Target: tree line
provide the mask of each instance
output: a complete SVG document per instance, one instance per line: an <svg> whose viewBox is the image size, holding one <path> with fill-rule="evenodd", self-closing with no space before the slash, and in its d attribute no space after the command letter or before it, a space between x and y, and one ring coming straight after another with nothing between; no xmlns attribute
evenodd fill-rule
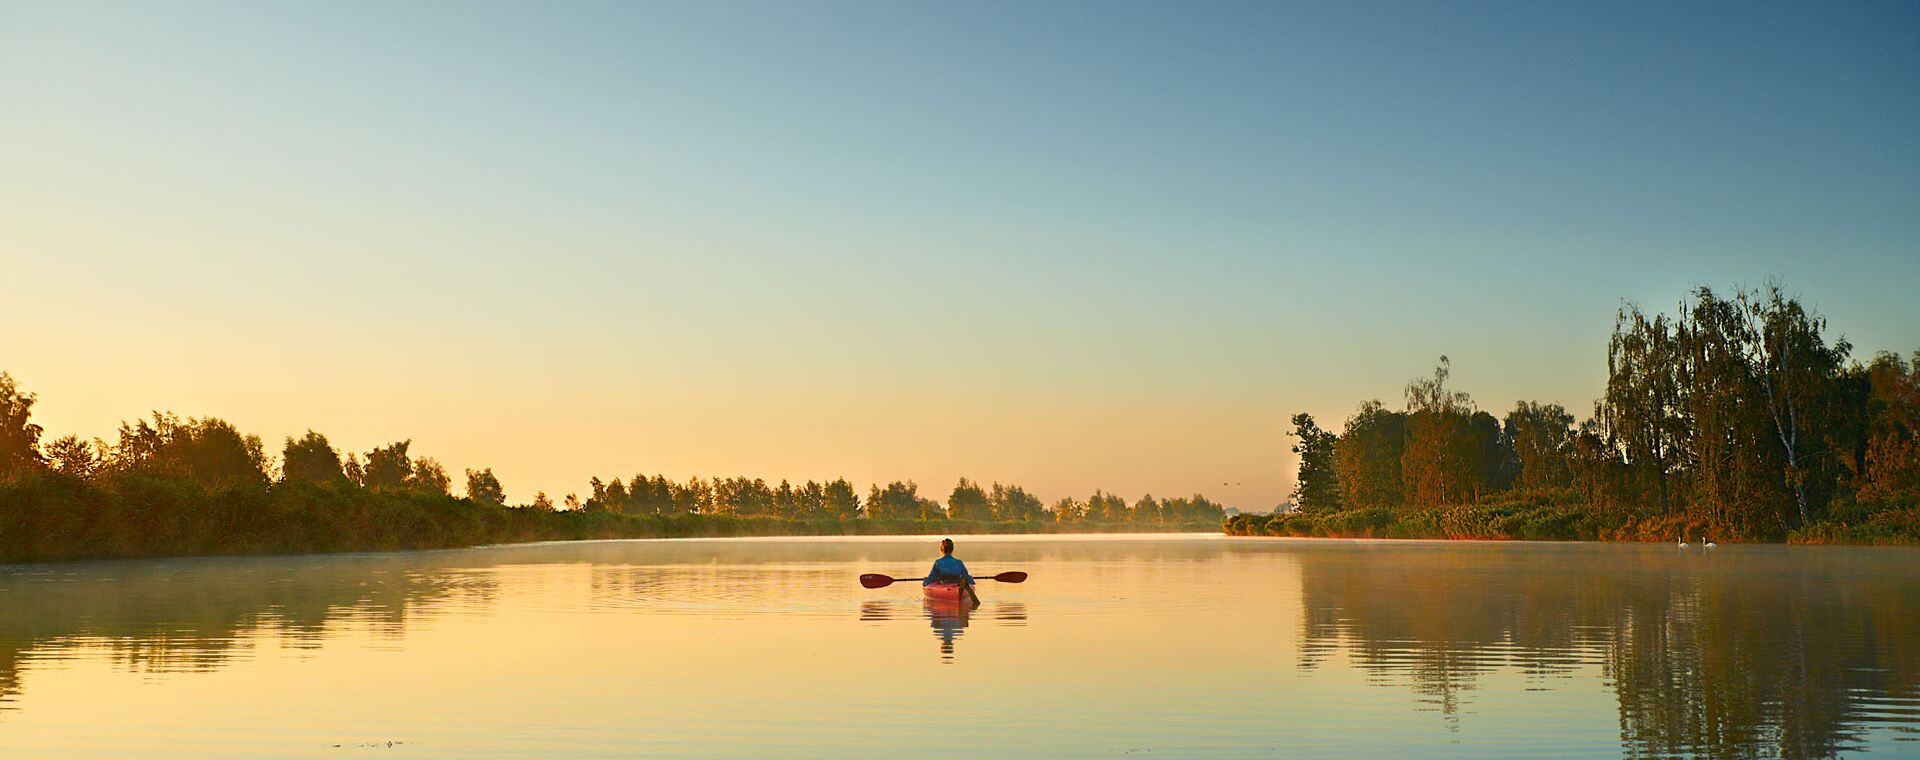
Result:
<svg viewBox="0 0 1920 760"><path fill-rule="evenodd" d="M1853 347L1843 338L1828 340L1826 320L1775 285L1724 295L1699 287L1671 313L1648 313L1633 304L1619 310L1608 346L1606 391L1581 421L1560 404L1523 400L1498 418L1449 385L1451 365L1444 355L1431 376L1409 382L1399 409L1375 399L1361 403L1338 432L1322 429L1308 413L1291 418L1299 464L1294 513L1229 523L1229 533L1300 535L1467 535L1483 537L1666 539L1711 534L1726 539L1913 543L1920 535L1920 351L1909 358L1883 352L1864 362L1849 359Z"/></svg>
<svg viewBox="0 0 1920 760"><path fill-rule="evenodd" d="M438 547L523 540L708 535L1208 529L1220 523L1223 507L1203 496L1129 501L1100 490L1084 501L1068 497L1049 506L1020 486L960 479L943 503L922 495L913 480L871 485L863 498L846 478L797 484L744 477L670 479L661 474L590 480L587 497L569 493L557 503L542 491L526 503L508 505L501 482L490 468L464 470L464 497L453 496L454 479L436 459L415 455L411 440L396 441L361 453L343 452L317 431L286 438L277 457L269 455L262 439L216 417L193 418L162 412L120 425L113 441L68 435L48 441L30 414L37 398L0 371L0 560Z"/></svg>
<svg viewBox="0 0 1920 760"><path fill-rule="evenodd" d="M695 477L681 484L658 475L637 474L628 481L591 479L591 494L583 503L570 495L568 503L585 510L637 515L677 512L803 518L945 519L990 522L1106 523L1150 525L1211 524L1223 517L1223 507L1201 495L1158 499L1149 494L1130 504L1123 498L1097 489L1086 501L1066 496L1049 506L1020 486L995 483L985 487L963 476L949 493L945 503L920 495L918 484L911 480L872 485L863 499L845 478L823 483L810 480L797 486L786 480L771 486L764 479L740 477L705 479Z"/></svg>

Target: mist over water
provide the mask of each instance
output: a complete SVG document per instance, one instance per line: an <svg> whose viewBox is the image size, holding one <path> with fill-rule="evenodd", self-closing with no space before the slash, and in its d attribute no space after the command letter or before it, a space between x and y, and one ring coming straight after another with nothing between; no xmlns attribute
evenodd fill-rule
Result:
<svg viewBox="0 0 1920 760"><path fill-rule="evenodd" d="M893 756L931 751L1038 756L1598 756L1828 757L1862 750L1920 752L1920 552L1824 547L1626 545L1229 539L1216 536L959 537L959 554L977 576L1025 569L1026 584L981 583L984 605L970 611L924 602L911 582L869 591L855 581L864 572L917 577L936 554L934 539L905 537L587 542L408 553L28 565L0 568L0 754L9 757L227 757L325 755L377 749L418 757L673 755Z"/></svg>

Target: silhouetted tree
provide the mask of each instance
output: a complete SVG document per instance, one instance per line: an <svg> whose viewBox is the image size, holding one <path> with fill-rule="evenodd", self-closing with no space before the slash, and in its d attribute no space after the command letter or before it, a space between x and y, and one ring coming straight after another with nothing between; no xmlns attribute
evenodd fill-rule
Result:
<svg viewBox="0 0 1920 760"><path fill-rule="evenodd" d="M37 398L35 394L20 391L14 379L8 373L0 372L0 480L7 480L23 473L41 469L45 461L39 449L39 440L44 428L30 421L31 409Z"/></svg>
<svg viewBox="0 0 1920 760"><path fill-rule="evenodd" d="M852 485L843 478L835 480L824 487L824 505L827 512L844 519L850 519L858 516L861 508L859 499Z"/></svg>
<svg viewBox="0 0 1920 760"><path fill-rule="evenodd" d="M1089 519L1103 522L1118 523L1127 521L1129 514L1128 506L1124 498L1096 489L1093 495L1089 497L1086 507Z"/></svg>
<svg viewBox="0 0 1920 760"><path fill-rule="evenodd" d="M1403 504L1402 463L1407 437L1407 414L1386 409L1379 400L1371 400L1363 403L1346 422L1344 430L1335 444L1337 480L1342 493L1341 504L1348 508L1394 508Z"/></svg>
<svg viewBox="0 0 1920 760"><path fill-rule="evenodd" d="M434 459L423 457L413 461L413 469L407 481L407 486L410 490L435 495L450 495L450 478L440 464Z"/></svg>
<svg viewBox="0 0 1920 760"><path fill-rule="evenodd" d="M414 471L413 465L408 453L411 443L410 439L392 443L385 447L378 447L367 453L361 484L370 489L388 491L406 490Z"/></svg>
<svg viewBox="0 0 1920 760"><path fill-rule="evenodd" d="M282 480L290 482L327 483L340 483L346 481L339 454L323 435L310 430L300 440L288 437L283 449L282 462Z"/></svg>
<svg viewBox="0 0 1920 760"><path fill-rule="evenodd" d="M91 477L103 463L97 452L102 448L69 434L52 442L45 446L45 455L51 469L56 472L80 478Z"/></svg>
<svg viewBox="0 0 1920 760"><path fill-rule="evenodd" d="M1161 503L1150 494L1146 494L1133 505L1128 514L1129 522L1148 524L1162 522Z"/></svg>
<svg viewBox="0 0 1920 760"><path fill-rule="evenodd" d="M986 492L967 478L962 477L958 482L950 494L947 504L949 516L954 519L973 520L990 520L994 517L991 503Z"/></svg>
<svg viewBox="0 0 1920 760"><path fill-rule="evenodd" d="M1762 392L1765 410L1784 457L1783 479L1794 497L1799 526L1814 519L1808 497L1809 479L1816 476L1812 449L1819 441L1812 429L1835 394L1836 382L1851 347L1843 338L1830 346L1823 339L1826 320L1803 307L1797 300L1786 297L1778 284L1736 295L1737 310L1743 322L1738 348Z"/></svg>
<svg viewBox="0 0 1920 760"><path fill-rule="evenodd" d="M477 503L493 505L500 505L505 503L504 491L500 482L489 467L480 470L466 469L466 493L468 499ZM544 498L543 492L540 496Z"/></svg>
<svg viewBox="0 0 1920 760"><path fill-rule="evenodd" d="M1336 449L1337 435L1319 428L1312 417L1306 413L1298 413L1292 419L1297 441L1290 450L1299 456L1298 474L1293 497L1300 510L1308 512L1331 512L1340 509L1340 486L1338 477Z"/></svg>
<svg viewBox="0 0 1920 760"><path fill-rule="evenodd" d="M1675 469L1685 465L1675 459L1684 450L1689 426L1685 396L1686 367L1678 327L1664 315L1649 317L1631 303L1619 311L1608 351L1609 376L1599 418L1609 442L1621 449L1620 458L1638 480L1650 483L1661 514L1668 513L1672 499L1670 482Z"/></svg>
<svg viewBox="0 0 1920 760"><path fill-rule="evenodd" d="M1406 387L1407 417L1405 450L1401 453L1402 479L1408 504L1424 506L1461 503L1473 498L1482 487L1478 456L1480 448L1471 436L1470 421L1473 410L1471 398L1467 394L1446 388L1450 373L1450 360L1443 355L1431 378L1414 379Z"/></svg>
<svg viewBox="0 0 1920 760"><path fill-rule="evenodd" d="M714 502L718 512L746 516L761 516L771 514L773 505L773 493L763 479L733 478L716 479L713 483Z"/></svg>
<svg viewBox="0 0 1920 760"><path fill-rule="evenodd" d="M1859 502L1871 504L1920 504L1920 352L1914 352L1910 363L1891 353L1878 354L1870 365L1859 370L1867 385L1867 398L1862 411L1866 417L1849 478Z"/></svg>
<svg viewBox="0 0 1920 760"><path fill-rule="evenodd" d="M1476 502L1485 495L1509 490L1517 479L1520 467L1512 441L1506 435L1499 420L1484 411L1475 411L1468 420L1467 430L1478 472L1474 495Z"/></svg>
<svg viewBox="0 0 1920 760"><path fill-rule="evenodd" d="M355 485L364 487L366 485L365 470L357 455L350 452L347 457L342 467L343 474L347 481Z"/></svg>
<svg viewBox="0 0 1920 760"><path fill-rule="evenodd" d="M1041 519L1044 511L1043 503L1018 485L1003 486L997 482L992 485L989 499L993 519L1010 522L1021 521L1032 521Z"/></svg>
<svg viewBox="0 0 1920 760"><path fill-rule="evenodd" d="M245 484L261 484L267 481L266 460L259 436L244 435L226 421L211 417L182 419L172 414L155 412L152 421L141 420L134 424L121 423L118 440L105 466L117 472L135 472L183 478L203 486L217 488Z"/></svg>
<svg viewBox="0 0 1920 760"><path fill-rule="evenodd" d="M1568 461L1573 431L1573 417L1562 405L1522 401L1507 415L1504 425L1506 437L1510 440L1519 463L1518 487L1528 492L1569 486L1572 481Z"/></svg>
<svg viewBox="0 0 1920 760"><path fill-rule="evenodd" d="M933 518L936 514L945 515L938 512L938 505L920 497L917 492L917 483L910 481L893 481L884 488L874 485L866 502L869 516L876 519L897 518Z"/></svg>

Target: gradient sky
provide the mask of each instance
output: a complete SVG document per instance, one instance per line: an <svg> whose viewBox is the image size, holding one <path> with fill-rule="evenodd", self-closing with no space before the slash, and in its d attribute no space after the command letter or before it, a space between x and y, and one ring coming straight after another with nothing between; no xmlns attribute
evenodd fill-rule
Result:
<svg viewBox="0 0 1920 760"><path fill-rule="evenodd" d="M1587 410L1603 384L1605 341L1622 298L1668 308L1696 283L1725 287L1781 278L1867 354L1920 348L1920 6L1913 3L616 3L0 3L0 367L41 397L37 417L54 434L102 435L153 408L224 417L270 442L314 428L355 452L405 437L453 471L491 465L514 499L584 490L589 475L914 478L941 499L958 476L1021 483L1048 500L1101 487L1130 497L1204 492L1237 507L1268 507L1292 487L1286 417L1307 410L1335 428L1361 399L1399 400L1402 384L1450 354L1459 387L1496 413L1527 397Z"/></svg>

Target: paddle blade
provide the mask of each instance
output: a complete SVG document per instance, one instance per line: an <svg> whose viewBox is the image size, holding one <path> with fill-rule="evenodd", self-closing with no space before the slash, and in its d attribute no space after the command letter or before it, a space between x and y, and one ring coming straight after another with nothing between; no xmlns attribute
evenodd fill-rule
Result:
<svg viewBox="0 0 1920 760"><path fill-rule="evenodd" d="M864 574L860 576L860 582L864 587L872 589L883 588L895 582L895 579L889 576L880 574Z"/></svg>
<svg viewBox="0 0 1920 760"><path fill-rule="evenodd" d="M999 582L1010 583L1020 583L1025 581L1029 575L1025 572L1019 571L1009 571L992 576L991 579Z"/></svg>

